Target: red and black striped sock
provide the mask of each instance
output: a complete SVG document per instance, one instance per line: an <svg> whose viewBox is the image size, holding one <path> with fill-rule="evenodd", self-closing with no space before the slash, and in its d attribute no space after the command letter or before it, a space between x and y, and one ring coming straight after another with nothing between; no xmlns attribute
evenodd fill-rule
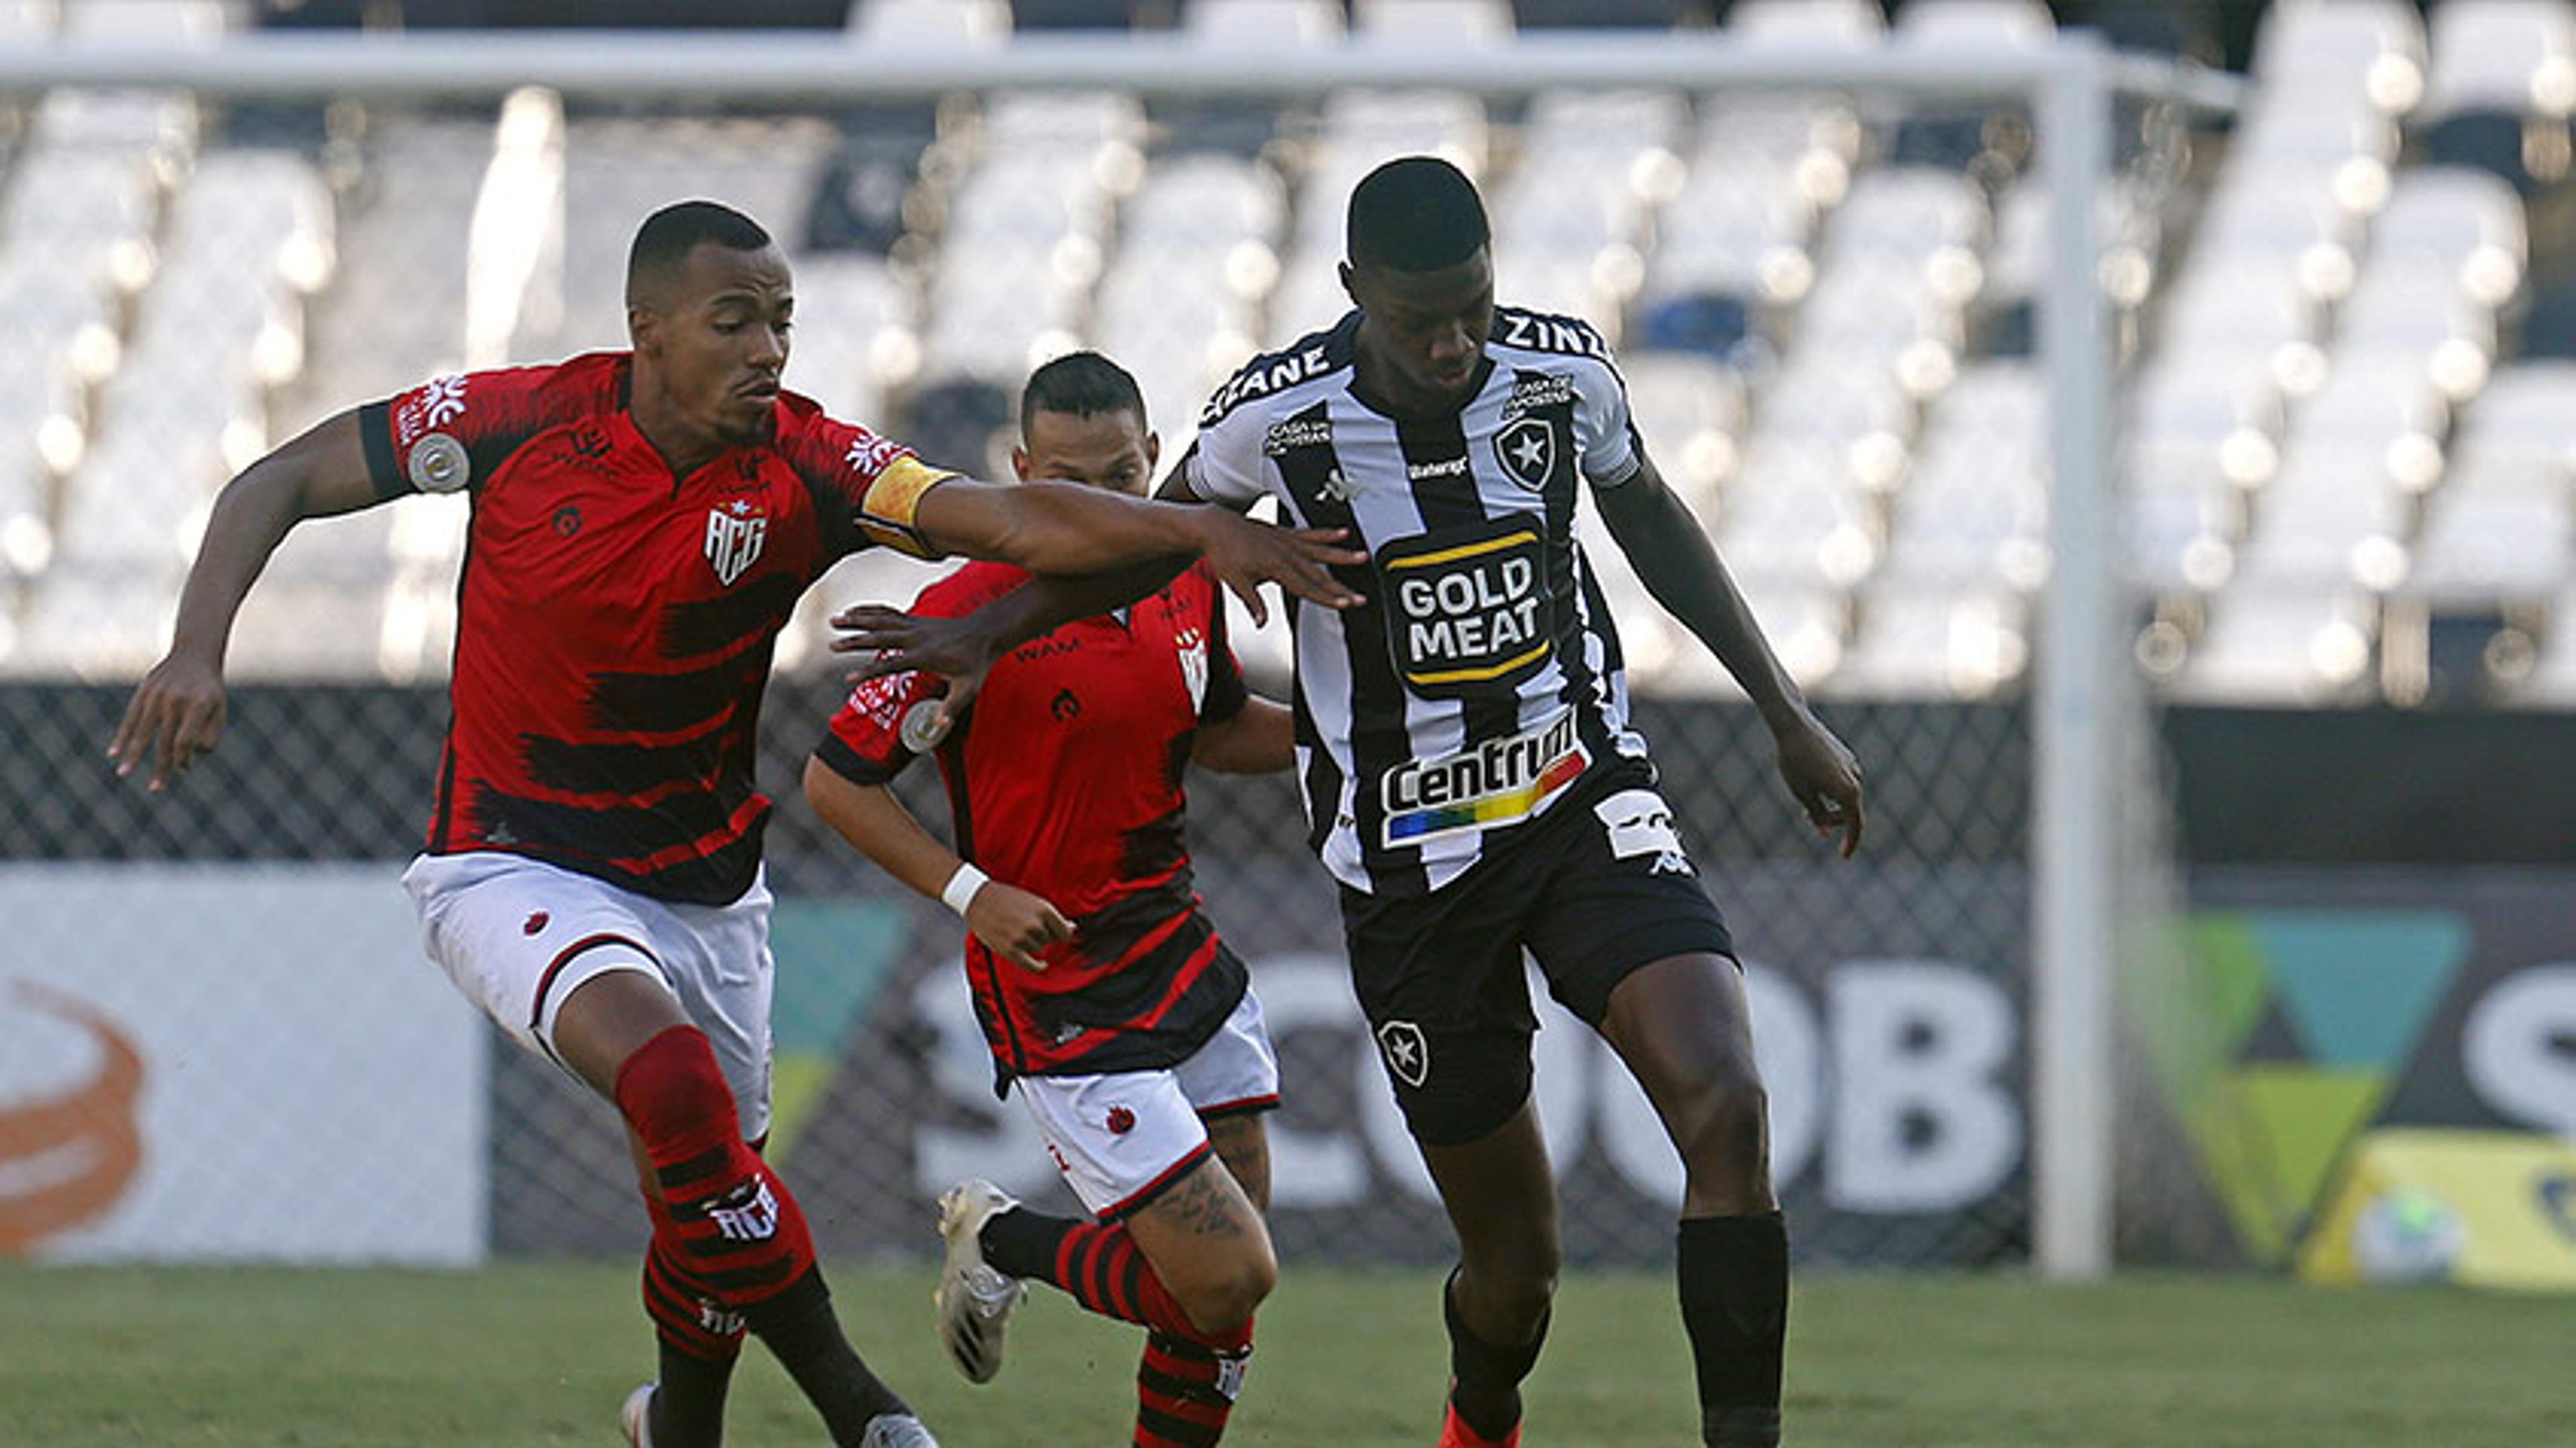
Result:
<svg viewBox="0 0 2576 1448"><path fill-rule="evenodd" d="M674 1260L757 1328L760 1305L783 1292L813 1269L814 1257L806 1223L791 1193L742 1138L732 1095L702 1031L686 1025L669 1028L638 1049L621 1067L616 1080L616 1103L643 1146L671 1224L668 1233Z"/></svg>
<svg viewBox="0 0 2576 1448"><path fill-rule="evenodd" d="M645 1257L642 1288L645 1308L656 1327L659 1349L658 1388L652 1407L654 1441L658 1448L696 1448L721 1442L723 1412L731 1374L746 1332L740 1315L725 1307L718 1294L696 1278L677 1257L677 1226L656 1196L648 1190L644 1196L656 1230Z"/></svg>
<svg viewBox="0 0 2576 1448"><path fill-rule="evenodd" d="M1046 1281L1060 1288L1089 1311L1156 1329L1180 1339L1220 1347L1229 1346L1198 1329L1162 1282L1124 1224L1078 1221L1015 1208L987 1220L980 1237L989 1264L1009 1275ZM1249 1320L1242 1331L1248 1342Z"/></svg>
<svg viewBox="0 0 2576 1448"><path fill-rule="evenodd" d="M656 1243L675 1270L670 1276L709 1291L766 1343L824 1418L838 1443L857 1443L869 1417L901 1408L901 1401L866 1368L839 1329L800 1208L785 1184L742 1138L733 1098L702 1031L686 1025L669 1028L638 1049L620 1068L613 1093L621 1113L643 1146L671 1227L657 1227Z"/></svg>
<svg viewBox="0 0 2576 1448"><path fill-rule="evenodd" d="M1239 1392L1250 1353L1250 1321L1246 1321L1240 1348L1224 1349L1150 1330L1137 1374L1139 1405L1133 1448L1209 1448L1219 1442Z"/></svg>

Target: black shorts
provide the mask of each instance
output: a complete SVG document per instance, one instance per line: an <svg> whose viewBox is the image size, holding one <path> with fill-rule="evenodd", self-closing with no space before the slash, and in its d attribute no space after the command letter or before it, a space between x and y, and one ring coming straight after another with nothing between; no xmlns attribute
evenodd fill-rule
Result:
<svg viewBox="0 0 2576 1448"><path fill-rule="evenodd" d="M1530 1040L1537 1027L1522 961L1524 948L1536 960L1554 998L1597 1029L1614 987L1634 970L1663 958L1692 953L1735 954L1727 926L1681 849L1662 798L1647 787L1614 784L1570 797L1455 881L1422 897L1380 898L1344 887L1340 895L1354 986L1410 1132L1425 1145L1452 1145L1477 1139L1508 1120L1527 1097L1532 1077Z"/></svg>

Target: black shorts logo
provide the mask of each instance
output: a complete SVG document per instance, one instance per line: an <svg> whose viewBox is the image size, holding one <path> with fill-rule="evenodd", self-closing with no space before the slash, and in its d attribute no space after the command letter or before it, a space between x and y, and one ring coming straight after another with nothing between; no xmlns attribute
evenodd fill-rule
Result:
<svg viewBox="0 0 2576 1448"><path fill-rule="evenodd" d="M1390 1073L1406 1084L1417 1089L1424 1085L1428 1072L1428 1046L1426 1037L1417 1024L1402 1020L1391 1020L1379 1027L1376 1034Z"/></svg>
<svg viewBox="0 0 2576 1448"><path fill-rule="evenodd" d="M1388 631L1394 662L1409 688L1423 697L1445 699L1510 688L1545 666L1551 656L1554 615L1546 577L1543 521L1535 514L1509 514L1481 523L1389 543L1377 550L1389 602Z"/></svg>

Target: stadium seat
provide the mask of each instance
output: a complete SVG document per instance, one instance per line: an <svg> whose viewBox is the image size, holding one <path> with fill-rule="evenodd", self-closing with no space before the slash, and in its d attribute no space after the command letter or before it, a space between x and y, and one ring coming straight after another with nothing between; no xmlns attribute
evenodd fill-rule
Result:
<svg viewBox="0 0 2576 1448"><path fill-rule="evenodd" d="M2191 645L2179 674L2167 686L2168 696L2180 702L2291 705L2357 702L2368 695L2378 627L2378 609L2368 594L2357 591L2257 588L2239 585L2211 600L2204 630Z"/></svg>
<svg viewBox="0 0 2576 1448"><path fill-rule="evenodd" d="M1855 635L1830 679L1831 696L1887 700L1983 699L2016 686L2027 670L2030 652L2028 603L2017 593L1997 588L1965 593L1953 588L1919 589L1874 583L1859 592L1854 602Z"/></svg>
<svg viewBox="0 0 2576 1448"><path fill-rule="evenodd" d="M2528 0L2444 0L2431 8L2428 30L2429 62L2418 120L2440 123L2468 114L2518 118L2536 108L2556 72L2560 86L2576 80L2568 68L2576 65L2576 11L2560 3L2532 3Z"/></svg>
<svg viewBox="0 0 2576 1448"><path fill-rule="evenodd" d="M2553 485L2532 486L2501 472L2485 472L2452 479L2427 500L2425 517L2404 591L2407 596L2450 604L2545 598L2576 571L2576 518L2571 518L2571 494L2563 474Z"/></svg>
<svg viewBox="0 0 2576 1448"><path fill-rule="evenodd" d="M1875 42L1885 29L1884 12L1876 0L1735 0L1727 8L1723 23L1731 38L1748 45L1776 44L1788 49L1827 46L1855 47Z"/></svg>
<svg viewBox="0 0 2576 1448"><path fill-rule="evenodd" d="M873 424L883 415L885 392L909 380L920 356L907 293L883 259L862 253L836 252L795 257L796 326L787 379L789 387L812 397L836 416Z"/></svg>
<svg viewBox="0 0 2576 1448"><path fill-rule="evenodd" d="M916 45L987 45L1003 42L1010 34L1012 14L1007 0L855 0L848 12L848 27L862 42Z"/></svg>
<svg viewBox="0 0 2576 1448"><path fill-rule="evenodd" d="M1490 43L1510 38L1514 29L1510 0L1351 0L1355 30L1361 35L1380 40L1440 45L1443 49L1462 44Z"/></svg>
<svg viewBox="0 0 2576 1448"><path fill-rule="evenodd" d="M1188 0L1182 16L1182 30L1202 42L1252 47L1295 46L1328 43L1338 40L1346 29L1344 10L1339 0Z"/></svg>
<svg viewBox="0 0 2576 1448"><path fill-rule="evenodd" d="M1702 354L1650 351L1629 351L1621 357L1633 420L1668 479L1698 511L1705 511L1734 472L1746 426L1746 392L1741 374Z"/></svg>

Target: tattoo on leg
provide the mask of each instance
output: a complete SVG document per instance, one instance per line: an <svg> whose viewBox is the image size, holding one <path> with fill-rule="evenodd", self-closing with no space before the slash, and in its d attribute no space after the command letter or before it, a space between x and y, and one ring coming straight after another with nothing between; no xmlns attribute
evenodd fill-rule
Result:
<svg viewBox="0 0 2576 1448"><path fill-rule="evenodd" d="M1223 1179L1211 1172L1194 1170L1182 1180L1160 1206L1168 1213L1176 1225L1193 1235L1204 1237L1239 1237L1244 1235L1244 1224L1236 1219Z"/></svg>

